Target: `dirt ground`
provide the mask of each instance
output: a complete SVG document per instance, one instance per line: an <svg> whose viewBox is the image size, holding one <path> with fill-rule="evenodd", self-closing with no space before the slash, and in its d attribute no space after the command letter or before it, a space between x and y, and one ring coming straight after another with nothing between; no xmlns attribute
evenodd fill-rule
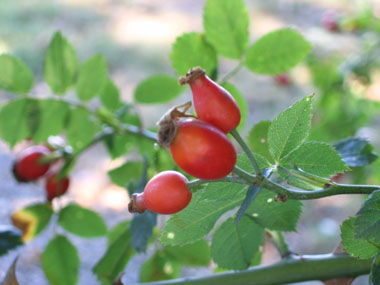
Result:
<svg viewBox="0 0 380 285"><path fill-rule="evenodd" d="M0 52L9 52L22 58L31 68L36 75L36 85L32 93L36 95L49 95L49 89L42 82L42 65L44 53L53 33L59 28L77 49L79 57L83 60L96 53L102 53L107 59L111 76L119 87L124 100L131 101L134 88L138 82L147 76L160 72L173 74L168 55L175 38L183 32L202 31L202 16L203 0L112 0L32 0L21 2L10 0L1 0L0 5ZM358 41L354 36L332 34L322 29L320 23L322 15L328 10L333 10L339 15L344 15L354 8L351 1L318 1L274 0L266 1L246 0L250 12L252 41L267 32L285 26L295 27L308 38L316 49L346 57L358 51ZM72 201L95 210L103 216L109 228L131 216L127 211L128 198L125 190L112 184L107 176L106 171L120 165L121 161L110 161L104 148L99 145L87 151L80 159L74 170L69 195L63 199L63 204ZM306 203L297 232L287 234L291 249L302 254L328 253L332 251L339 242L339 224L350 215L354 215L360 206L361 200L343 196L338 198L328 198ZM248 103L249 113L244 134L258 121L272 118L296 100L315 91L311 85L305 67L301 65L292 70L290 74L294 83L291 87L281 88L268 76L254 75L245 70L240 71L231 81L240 88ZM44 200L42 184L18 184L10 172L15 155L25 145L19 145L12 152L5 143L0 142L0 224L10 224L10 214L20 208ZM17 274L21 284L48 284L40 267L40 255L53 233L54 228L50 227L32 242L0 258L0 281L15 257L20 256ZM91 270L106 248L106 239L82 239L69 235L70 240L78 247L81 260L79 284L99 284ZM132 258L125 270L123 281L127 284L137 284L139 267L149 255L149 251ZM146 126L152 126L166 109L174 104L139 106ZM233 61L221 59L219 72L223 75L235 66ZM273 248L268 245L263 264L271 263L278 258ZM211 269L187 269L182 274L188 276L211 274ZM0 103L8 99L11 95L0 92ZM183 102L190 94L186 93L174 102ZM362 278L353 284L367 284L366 279ZM322 282L313 281L301 284L316 285Z"/></svg>

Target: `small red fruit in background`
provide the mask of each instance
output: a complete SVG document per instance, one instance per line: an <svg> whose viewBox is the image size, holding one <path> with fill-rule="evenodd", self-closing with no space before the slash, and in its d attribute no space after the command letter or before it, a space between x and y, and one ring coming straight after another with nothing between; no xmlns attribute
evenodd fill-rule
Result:
<svg viewBox="0 0 380 285"><path fill-rule="evenodd" d="M60 178L59 179L58 173L52 173L47 176L45 185L45 189L48 201L50 201L56 197L60 196L66 193L68 189L70 182L68 177Z"/></svg>
<svg viewBox="0 0 380 285"><path fill-rule="evenodd" d="M19 157L16 160L13 169L14 175L17 180L21 182L25 182L32 181L36 180L42 176L49 170L50 164L42 164L39 160L45 155L50 154L50 149L45 146L31 146L20 153Z"/></svg>
<svg viewBox="0 0 380 285"><path fill-rule="evenodd" d="M180 85L189 84L193 94L194 107L198 117L202 121L206 122L216 127L225 133L227 133L237 127L240 123L241 115L238 105L232 95L226 90L208 77L203 69L199 67L194 67L185 76L179 78Z"/></svg>
<svg viewBox="0 0 380 285"><path fill-rule="evenodd" d="M160 127L158 134L158 143L169 149L176 164L183 170L194 177L207 180L214 180L222 178L228 175L233 169L235 165L237 157L234 147L225 134L214 126L199 120L191 118L191 119L183 117L190 117L184 113L191 107L191 101L186 104L173 108L166 113L158 123ZM183 112L177 110L182 107L185 111Z"/></svg>
<svg viewBox="0 0 380 285"><path fill-rule="evenodd" d="M160 214L173 214L178 212L185 208L189 203L192 197L192 192L188 189L187 184L188 181L186 177L180 173L175 171L164 171L153 177L146 185L143 193L133 194L133 198L129 205L129 211L132 213L142 213L147 209Z"/></svg>
<svg viewBox="0 0 380 285"><path fill-rule="evenodd" d="M339 26L336 15L335 14L329 11L330 12L326 12L322 17L322 24L325 29L332 32L338 32L339 30Z"/></svg>
<svg viewBox="0 0 380 285"><path fill-rule="evenodd" d="M274 79L277 84L281 86L289 86L291 83L291 81L288 75L289 74L284 73L282 74L281 74L274 76Z"/></svg>

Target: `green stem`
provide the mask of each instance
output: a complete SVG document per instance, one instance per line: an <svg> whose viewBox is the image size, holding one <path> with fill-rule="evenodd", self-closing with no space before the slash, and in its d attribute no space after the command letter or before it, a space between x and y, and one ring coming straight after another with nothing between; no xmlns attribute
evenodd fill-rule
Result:
<svg viewBox="0 0 380 285"><path fill-rule="evenodd" d="M284 236L283 236L282 232L276 231L266 230L266 232L270 239L277 249L281 257L284 258L288 257L292 254L286 241Z"/></svg>
<svg viewBox="0 0 380 285"><path fill-rule="evenodd" d="M323 254L325 255L303 256L293 256L272 265L255 267L239 272L233 271L216 274L209 276L194 278L191 277L172 280L167 280L143 284L160 285L166 284L171 285L179 284L204 285L233 285L253 284L268 285L272 285L315 280L319 280L323 281L336 278L353 277L369 273L371 266L371 260L362 260L351 257L346 254Z"/></svg>
<svg viewBox="0 0 380 285"><path fill-rule="evenodd" d="M270 180L264 179L262 183L262 187L272 191L287 198L287 199L304 200L316 199L335 195L346 194L370 194L376 190L380 190L380 186L364 185L335 184L331 184L329 187L322 189L313 191L297 190L290 189L276 183Z"/></svg>
<svg viewBox="0 0 380 285"><path fill-rule="evenodd" d="M234 130L230 131L231 136L232 135L242 148L243 150L246 154L254 169L255 173L259 176L261 175L261 171L259 166L252 152L248 146L237 131L235 128Z"/></svg>
<svg viewBox="0 0 380 285"><path fill-rule="evenodd" d="M221 84L221 85L225 83L231 78L237 74L244 65L244 59L242 59L234 69L233 69L229 72L221 79L219 83Z"/></svg>
<svg viewBox="0 0 380 285"><path fill-rule="evenodd" d="M249 184L246 180L239 177L229 176L228 176L221 179L215 180L206 180L198 179L190 181L187 183L187 187L190 189L197 187L203 184L219 182L228 182L244 184L250 185Z"/></svg>
<svg viewBox="0 0 380 285"><path fill-rule="evenodd" d="M157 140L157 134L148 130L145 130L139 127L134 126L132 125L124 124L120 124L120 128L117 131L121 134L130 134L144 137L145 138L149 139L156 142Z"/></svg>
<svg viewBox="0 0 380 285"><path fill-rule="evenodd" d="M247 182L254 185L254 186L258 186L256 185L258 181L257 182L256 176L252 175L239 167L235 165L233 170L232 172L238 176L242 178Z"/></svg>

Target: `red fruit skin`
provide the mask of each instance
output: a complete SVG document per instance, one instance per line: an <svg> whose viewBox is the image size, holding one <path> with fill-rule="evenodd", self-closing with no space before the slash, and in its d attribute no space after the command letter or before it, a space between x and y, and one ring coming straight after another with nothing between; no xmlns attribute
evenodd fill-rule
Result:
<svg viewBox="0 0 380 285"><path fill-rule="evenodd" d="M339 26L336 17L333 13L329 12L328 12L324 14L322 18L322 24L324 27L326 29L332 32L338 32L339 30Z"/></svg>
<svg viewBox="0 0 380 285"><path fill-rule="evenodd" d="M206 122L216 127L225 133L227 133L237 127L240 123L241 115L238 105L235 100L229 92L209 78L207 75L203 74L189 82L193 95L194 107L198 117L202 121Z"/></svg>
<svg viewBox="0 0 380 285"><path fill-rule="evenodd" d="M17 159L14 165L14 174L17 180L21 182L25 182L32 181L36 180L42 176L49 170L50 164L42 164L38 162L41 157L50 153L50 149L44 146L31 146L23 151Z"/></svg>
<svg viewBox="0 0 380 285"><path fill-rule="evenodd" d="M228 175L234 168L236 161L236 152L232 144L224 133L211 125L201 121L192 119L178 121L177 129L177 133L169 148L172 156L177 165L183 170L194 177L207 180L214 180L222 178Z"/></svg>
<svg viewBox="0 0 380 285"><path fill-rule="evenodd" d="M280 74L275 76L274 79L278 85L283 86L289 86L291 83L290 79L288 75L284 73L285 74Z"/></svg>
<svg viewBox="0 0 380 285"><path fill-rule="evenodd" d="M54 199L54 198L62 195L66 193L68 189L70 182L68 177L62 178L64 179L59 179L58 175L57 173L53 173L49 175L48 176L45 183L45 189L47 197L47 200L50 201Z"/></svg>
<svg viewBox="0 0 380 285"><path fill-rule="evenodd" d="M165 171L156 175L149 181L145 187L144 192L136 197L136 202L139 208L146 208L154 212L161 214L174 214L184 209L189 203L192 197L192 192L188 189L187 184L188 181L186 177L180 173L175 171Z"/></svg>

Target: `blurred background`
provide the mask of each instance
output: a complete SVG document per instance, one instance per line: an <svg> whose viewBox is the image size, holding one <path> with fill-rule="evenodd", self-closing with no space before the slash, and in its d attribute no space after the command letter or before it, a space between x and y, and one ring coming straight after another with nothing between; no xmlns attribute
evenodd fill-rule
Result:
<svg viewBox="0 0 380 285"><path fill-rule="evenodd" d="M380 150L380 72L378 59L380 51L378 18L380 14L380 1L350 0L245 0L249 10L251 42L270 31L283 27L293 27L302 33L312 44L313 50L307 61L299 65L287 74L276 77L254 74L243 68L231 80L241 91L248 104L248 118L242 133L245 137L254 124L262 120L271 120L280 112L304 96L315 93L315 115L312 139L333 143L349 136L367 137L376 150ZM51 91L43 81L43 63L45 52L54 33L58 30L74 45L81 63L97 52L103 54L107 61L110 75L118 87L124 101L133 102L133 91L138 83L150 75L161 73L177 76L171 66L169 55L176 37L186 32L201 32L204 0L0 0L0 53L10 53L22 59L31 69L35 77L35 86L32 93L38 96L48 96ZM109 228L131 216L127 211L128 197L126 190L111 183L106 172L123 162L118 160L111 161L102 145L97 145L83 154L74 169L69 195L63 199L94 209L104 217ZM304 210L296 233L286 233L292 251L302 254L328 253L334 250L340 240L339 226L347 217L355 215L363 201L361 197L340 196L305 202ZM19 184L11 174L12 163L17 152L26 147L21 143L12 150L0 140L0 219L3 224L10 224L11 213L33 202L43 200L43 186L39 184ZM40 256L47 242L51 238L53 229L48 229L40 237L0 258L0 281L4 278L6 271L16 255L20 254L17 274L21 284L48 284L40 267ZM81 258L80 284L99 284L91 270L106 248L106 239L95 239L85 240L69 236L79 249ZM167 109L190 98L191 92L187 91L170 103L158 105L137 105L146 127L152 127ZM365 168L357 168L350 174L346 174L338 178L340 182L380 184L380 163L376 162ZM149 255L150 251L133 257L127 265L123 279L126 284L137 284L139 268ZM268 243L264 247L263 264L269 264L279 259L275 249ZM213 268L185 268L181 275L190 276L212 274ZM220 58L219 75L226 74L236 66L236 62ZM0 103L7 101L11 95L0 91ZM361 278L353 284L367 284L367 279ZM314 281L302 284L322 284ZM164 223L165 217L160 217L160 223Z"/></svg>

